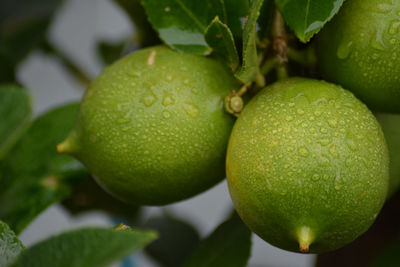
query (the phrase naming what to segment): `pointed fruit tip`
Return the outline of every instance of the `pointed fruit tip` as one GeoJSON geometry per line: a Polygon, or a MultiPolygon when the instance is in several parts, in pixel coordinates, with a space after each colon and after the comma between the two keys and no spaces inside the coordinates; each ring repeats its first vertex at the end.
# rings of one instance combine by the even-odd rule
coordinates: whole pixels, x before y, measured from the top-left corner
{"type": "Polygon", "coordinates": [[[303,253],[307,253],[309,252],[309,248],[314,239],[314,237],[312,232],[310,228],[304,226],[300,228],[297,234],[298,238],[299,247],[299,251],[303,253]]]}

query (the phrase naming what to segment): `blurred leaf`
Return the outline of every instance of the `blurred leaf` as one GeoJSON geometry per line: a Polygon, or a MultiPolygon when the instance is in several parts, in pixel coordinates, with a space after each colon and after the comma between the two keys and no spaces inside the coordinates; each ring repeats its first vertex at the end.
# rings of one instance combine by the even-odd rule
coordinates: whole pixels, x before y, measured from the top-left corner
{"type": "Polygon", "coordinates": [[[205,38],[208,44],[213,48],[216,55],[220,57],[234,72],[239,65],[239,59],[238,55],[232,34],[227,25],[221,22],[217,15],[207,28],[205,34],[205,38]]]}
{"type": "MultiPolygon", "coordinates": [[[[40,0],[36,1],[26,0],[2,0],[0,3],[0,59],[7,64],[7,68],[3,66],[8,72],[14,70],[18,63],[24,59],[31,51],[40,46],[46,37],[46,31],[55,12],[62,2],[62,0],[40,0]]],[[[14,77],[9,74],[5,76],[1,75],[2,81],[6,81],[14,77]]]]}
{"type": "Polygon", "coordinates": [[[250,256],[251,244],[251,232],[243,223],[237,214],[235,213],[230,219],[223,223],[209,236],[201,242],[199,246],[184,265],[186,267],[196,267],[200,266],[215,267],[225,266],[234,267],[245,267],[250,256]]]}
{"type": "Polygon", "coordinates": [[[14,262],[16,258],[20,255],[20,253],[24,251],[25,247],[24,246],[15,234],[9,227],[8,225],[1,221],[0,222],[0,266],[7,266],[14,262]]]}
{"type": "Polygon", "coordinates": [[[382,128],[388,147],[390,159],[389,167],[390,175],[389,185],[388,198],[392,196],[394,193],[400,189],[400,114],[393,114],[377,113],[376,116],[382,128]]]}
{"type": "Polygon", "coordinates": [[[106,212],[111,215],[116,216],[120,218],[125,219],[131,224],[135,222],[138,216],[140,211],[140,207],[125,203],[113,197],[109,194],[104,191],[92,178],[88,177],[87,179],[83,179],[80,183],[75,186],[71,195],[66,199],[62,203],[65,208],[71,213],[75,215],[90,211],[97,210],[101,210],[106,212]]]}
{"type": "Polygon", "coordinates": [[[260,13],[258,20],[259,29],[257,33],[260,38],[263,39],[269,36],[273,17],[273,14],[275,6],[274,0],[265,0],[261,8],[260,13]]]}
{"type": "Polygon", "coordinates": [[[133,229],[118,230],[95,228],[86,228],[64,233],[41,242],[37,244],[25,251],[13,266],[34,267],[42,266],[61,267],[68,267],[107,266],[111,263],[128,255],[134,251],[144,247],[157,238],[157,233],[153,231],[133,229]]]}
{"type": "Polygon", "coordinates": [[[235,73],[236,78],[237,78],[244,83],[246,83],[254,81],[259,73],[258,58],[257,54],[256,41],[256,34],[255,32],[257,20],[260,14],[260,10],[263,4],[264,0],[251,0],[250,14],[248,17],[243,33],[243,44],[242,61],[242,65],[240,69],[235,73]]]}
{"type": "Polygon", "coordinates": [[[5,158],[0,164],[0,219],[4,220],[18,235],[27,225],[32,220],[41,212],[52,204],[61,200],[70,194],[71,190],[71,185],[75,179],[88,176],[86,170],[81,163],[69,156],[57,154],[56,145],[64,139],[72,127],[74,123],[78,108],[78,104],[69,104],[52,110],[37,118],[26,132],[5,158]]]}
{"type": "Polygon", "coordinates": [[[212,50],[207,44],[204,37],[205,31],[208,25],[215,16],[219,15],[224,22],[226,12],[222,0],[206,0],[202,1],[182,0],[166,0],[162,1],[154,0],[143,0],[144,7],[148,16],[149,20],[153,26],[158,32],[162,40],[170,46],[175,49],[182,52],[204,55],[209,54],[212,50]]]}
{"type": "Polygon", "coordinates": [[[285,21],[293,30],[298,38],[303,42],[308,42],[313,35],[319,32],[326,23],[338,12],[344,1],[345,0],[274,0],[280,11],[285,21]]]}
{"type": "Polygon", "coordinates": [[[114,0],[128,15],[133,24],[135,25],[136,39],[142,47],[150,46],[161,43],[161,41],[149,22],[143,7],[138,0],[114,0]]]}
{"type": "Polygon", "coordinates": [[[186,222],[175,218],[169,215],[164,215],[166,216],[152,218],[144,225],[147,227],[156,230],[160,235],[160,239],[151,244],[146,248],[146,252],[164,267],[181,267],[187,258],[197,246],[200,240],[197,230],[192,226],[186,222]]]}
{"type": "Polygon", "coordinates": [[[400,235],[399,238],[392,244],[379,255],[377,259],[372,266],[375,267],[398,267],[400,263],[400,235]]]}
{"type": "Polygon", "coordinates": [[[115,42],[109,42],[103,41],[98,43],[97,49],[100,56],[103,62],[107,65],[111,64],[122,56],[126,43],[125,41],[121,42],[113,43],[115,42]]]}
{"type": "Polygon", "coordinates": [[[29,124],[31,115],[31,101],[29,93],[25,90],[15,85],[0,85],[0,161],[5,156],[8,151],[25,131],[29,124]]]}

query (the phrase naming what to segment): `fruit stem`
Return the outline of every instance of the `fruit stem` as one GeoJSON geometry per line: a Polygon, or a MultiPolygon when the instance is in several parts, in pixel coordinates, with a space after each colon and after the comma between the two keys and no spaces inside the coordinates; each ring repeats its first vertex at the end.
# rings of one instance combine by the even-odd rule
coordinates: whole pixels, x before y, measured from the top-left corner
{"type": "Polygon", "coordinates": [[[299,251],[303,253],[307,253],[309,252],[309,248],[314,239],[314,236],[310,228],[306,226],[303,226],[298,230],[297,235],[299,246],[299,251]]]}
{"type": "Polygon", "coordinates": [[[278,59],[278,63],[274,65],[277,75],[277,79],[280,80],[284,79],[288,77],[288,71],[287,67],[288,57],[287,53],[288,51],[288,41],[285,22],[278,8],[276,6],[273,19],[272,26],[273,49],[278,59]]]}

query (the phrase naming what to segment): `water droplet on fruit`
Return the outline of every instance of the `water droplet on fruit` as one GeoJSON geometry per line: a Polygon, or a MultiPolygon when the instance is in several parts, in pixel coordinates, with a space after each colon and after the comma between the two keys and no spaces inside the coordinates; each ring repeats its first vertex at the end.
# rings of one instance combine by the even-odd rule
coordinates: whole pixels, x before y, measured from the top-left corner
{"type": "Polygon", "coordinates": [[[319,174],[315,174],[312,176],[312,180],[314,181],[318,181],[320,179],[320,175],[319,174]]]}
{"type": "Polygon", "coordinates": [[[166,93],[163,98],[162,103],[163,106],[168,106],[174,104],[175,102],[174,98],[170,95],[166,93]]]}
{"type": "Polygon", "coordinates": [[[157,100],[157,96],[149,89],[148,89],[141,99],[141,102],[145,104],[148,108],[149,107],[154,104],[157,100]]]}
{"type": "Polygon", "coordinates": [[[337,52],[337,57],[340,59],[344,59],[348,58],[350,54],[352,49],[353,43],[352,41],[347,41],[349,42],[341,42],[338,47],[337,52]]]}
{"type": "Polygon", "coordinates": [[[163,117],[165,118],[169,118],[171,115],[169,111],[163,111],[163,117]]]}
{"type": "Polygon", "coordinates": [[[307,148],[303,146],[298,149],[299,154],[303,157],[307,157],[309,156],[309,152],[307,148]]]}
{"type": "Polygon", "coordinates": [[[376,49],[378,50],[385,51],[385,43],[384,45],[382,34],[380,32],[376,32],[375,37],[374,36],[371,40],[371,46],[376,49]]]}
{"type": "Polygon", "coordinates": [[[293,117],[289,115],[290,116],[286,116],[285,120],[286,118],[286,121],[292,121],[293,119],[293,117]]]}
{"type": "Polygon", "coordinates": [[[335,145],[331,145],[329,148],[329,151],[332,156],[336,158],[338,158],[337,147],[335,145]]]}
{"type": "Polygon", "coordinates": [[[383,3],[381,3],[377,5],[377,9],[373,10],[376,12],[381,14],[385,14],[389,13],[392,9],[393,7],[391,5],[383,3]]]}
{"type": "Polygon", "coordinates": [[[333,128],[337,128],[338,124],[338,123],[336,118],[331,118],[333,119],[328,119],[328,125],[333,128]]]}
{"type": "Polygon", "coordinates": [[[389,28],[389,34],[394,35],[398,33],[400,26],[400,21],[398,20],[394,20],[392,21],[391,22],[389,28]]]}
{"type": "Polygon", "coordinates": [[[191,103],[185,103],[183,106],[184,111],[190,116],[194,118],[198,117],[198,116],[200,112],[199,108],[195,105],[191,103]]]}
{"type": "Polygon", "coordinates": [[[329,131],[325,128],[320,128],[320,132],[325,134],[326,133],[329,131]]]}
{"type": "Polygon", "coordinates": [[[304,110],[299,108],[298,110],[297,108],[297,114],[302,115],[306,112],[304,110]]]}
{"type": "Polygon", "coordinates": [[[173,78],[172,75],[167,75],[166,78],[167,81],[172,81],[173,78]]]}
{"type": "Polygon", "coordinates": [[[193,87],[192,89],[191,87],[191,92],[196,95],[199,93],[198,89],[193,87]]]}

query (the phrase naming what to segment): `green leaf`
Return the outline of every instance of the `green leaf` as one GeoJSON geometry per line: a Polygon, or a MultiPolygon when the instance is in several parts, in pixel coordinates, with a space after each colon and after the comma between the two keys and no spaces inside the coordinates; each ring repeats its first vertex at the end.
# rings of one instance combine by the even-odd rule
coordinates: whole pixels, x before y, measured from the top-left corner
{"type": "Polygon", "coordinates": [[[274,0],[287,24],[292,28],[298,38],[303,42],[308,42],[314,34],[318,33],[327,22],[338,12],[344,1],[345,0],[274,0]]]}
{"type": "Polygon", "coordinates": [[[256,43],[256,34],[255,32],[257,20],[260,14],[260,10],[263,4],[264,0],[253,0],[251,3],[250,14],[244,28],[243,35],[243,42],[242,65],[240,69],[235,73],[236,78],[237,78],[244,83],[248,83],[256,80],[256,79],[259,74],[259,68],[257,52],[256,43]]]}
{"type": "Polygon", "coordinates": [[[235,213],[230,219],[220,225],[211,235],[201,242],[199,246],[184,265],[186,267],[195,267],[199,266],[216,267],[224,266],[237,267],[245,267],[250,256],[251,244],[251,232],[243,223],[237,214],[235,213]]]}
{"type": "Polygon", "coordinates": [[[160,235],[160,239],[149,245],[146,249],[147,253],[164,267],[173,267],[182,266],[187,258],[197,246],[200,240],[197,230],[192,226],[186,222],[175,218],[167,214],[165,216],[152,218],[147,221],[145,225],[147,227],[156,230],[160,235]]]}
{"type": "Polygon", "coordinates": [[[175,49],[182,52],[202,55],[206,55],[210,53],[211,49],[206,42],[204,35],[206,29],[211,20],[218,14],[224,21],[226,12],[222,1],[218,0],[206,0],[202,1],[182,0],[166,0],[162,1],[156,0],[143,0],[144,7],[148,16],[149,20],[153,26],[158,32],[161,39],[170,46],[175,49]]]}
{"type": "Polygon", "coordinates": [[[243,30],[242,24],[243,25],[247,15],[249,14],[249,1],[247,0],[220,0],[225,3],[226,16],[225,20],[222,20],[223,23],[229,26],[230,29],[235,37],[242,38],[243,30]]]}
{"type": "MultiPolygon", "coordinates": [[[[47,29],[55,12],[62,2],[62,0],[39,0],[35,1],[27,0],[21,0],[17,1],[13,0],[2,0],[0,3],[0,58],[2,63],[7,61],[7,71],[9,72],[16,69],[15,68],[31,51],[40,46],[46,37],[47,29]]],[[[10,73],[4,77],[2,72],[1,77],[2,81],[6,81],[14,77],[10,73]]]]}
{"type": "Polygon", "coordinates": [[[83,179],[80,183],[74,186],[72,194],[66,199],[62,203],[67,210],[74,215],[81,214],[85,212],[97,210],[101,210],[106,212],[110,215],[127,220],[131,225],[135,223],[140,213],[140,207],[123,202],[113,197],[102,189],[91,177],[87,177],[87,179],[83,179]]]}
{"type": "Polygon", "coordinates": [[[71,188],[75,178],[79,178],[88,175],[83,165],[73,158],[65,155],[59,155],[56,150],[56,145],[64,139],[72,127],[74,123],[78,108],[78,104],[70,104],[50,111],[41,116],[36,119],[0,165],[0,218],[8,224],[16,233],[20,233],[26,226],[29,222],[50,205],[63,199],[70,194],[71,188]]]}
{"type": "Polygon", "coordinates": [[[149,22],[143,7],[138,0],[114,0],[127,14],[135,27],[135,39],[142,47],[150,46],[161,43],[161,41],[149,22]]]}
{"type": "Polygon", "coordinates": [[[8,151],[25,131],[29,124],[31,115],[31,99],[29,93],[15,85],[2,85],[0,88],[0,154],[0,160],[5,156],[8,151]]]}
{"type": "Polygon", "coordinates": [[[205,34],[205,38],[207,42],[214,50],[217,56],[221,57],[223,61],[227,63],[230,68],[235,71],[239,65],[239,59],[232,33],[226,24],[222,23],[217,15],[207,28],[205,34]]]}
{"type": "Polygon", "coordinates": [[[144,247],[157,238],[157,233],[153,231],[133,229],[118,230],[95,228],[85,228],[61,234],[39,243],[28,249],[21,256],[13,266],[34,267],[42,266],[61,267],[68,267],[107,266],[111,263],[128,255],[134,251],[144,247]]]}
{"type": "Polygon", "coordinates": [[[0,266],[8,266],[15,261],[15,260],[20,254],[20,253],[24,251],[25,247],[15,234],[9,227],[8,225],[1,221],[0,222],[0,266]]]}

